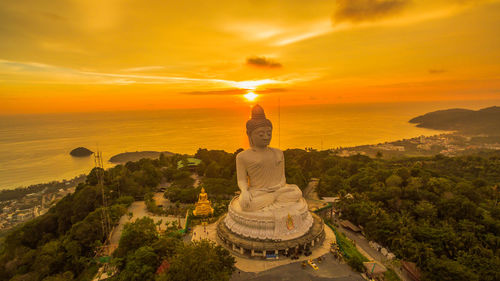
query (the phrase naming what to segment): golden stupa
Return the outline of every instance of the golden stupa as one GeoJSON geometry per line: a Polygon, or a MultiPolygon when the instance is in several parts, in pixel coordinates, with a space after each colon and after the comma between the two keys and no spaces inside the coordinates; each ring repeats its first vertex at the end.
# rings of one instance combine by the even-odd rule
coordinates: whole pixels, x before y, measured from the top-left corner
{"type": "Polygon", "coordinates": [[[208,196],[203,187],[202,187],[201,191],[198,197],[198,201],[195,205],[195,209],[192,213],[196,216],[205,216],[212,215],[214,211],[215,210],[211,207],[211,203],[208,199],[208,196]]]}

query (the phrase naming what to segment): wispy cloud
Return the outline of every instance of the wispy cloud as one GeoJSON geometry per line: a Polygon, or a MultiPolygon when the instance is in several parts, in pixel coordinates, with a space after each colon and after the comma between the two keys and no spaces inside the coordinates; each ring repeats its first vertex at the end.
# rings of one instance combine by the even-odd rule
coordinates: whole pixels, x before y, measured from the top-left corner
{"type": "Polygon", "coordinates": [[[196,82],[210,84],[228,85],[233,86],[237,82],[229,80],[206,78],[198,78],[175,76],[143,75],[131,74],[109,73],[86,71],[34,62],[24,62],[5,60],[0,59],[0,72],[6,71],[10,74],[25,75],[39,75],[47,78],[47,83],[57,83],[80,84],[84,83],[91,84],[122,84],[160,82],[165,83],[196,82]]]}
{"type": "Polygon", "coordinates": [[[427,71],[431,74],[439,74],[447,72],[447,70],[443,69],[430,69],[427,71]]]}
{"type": "Polygon", "coordinates": [[[336,8],[332,18],[333,23],[336,24],[342,22],[354,22],[354,23],[366,21],[372,21],[397,14],[409,5],[410,1],[408,0],[336,0],[336,8]]]}
{"type": "Polygon", "coordinates": [[[269,94],[274,93],[285,92],[289,90],[285,88],[266,88],[264,89],[254,91],[255,93],[260,94],[269,94]]]}
{"type": "Polygon", "coordinates": [[[199,91],[185,92],[182,94],[191,95],[240,95],[244,94],[248,92],[248,90],[242,89],[235,88],[231,89],[218,90],[208,91],[199,91]]]}
{"type": "Polygon", "coordinates": [[[130,68],[122,69],[122,71],[127,72],[140,72],[156,70],[164,69],[166,67],[162,66],[143,66],[141,67],[134,67],[130,68]]]}
{"type": "Polygon", "coordinates": [[[175,76],[169,76],[147,75],[125,74],[108,73],[96,72],[80,71],[80,73],[85,75],[99,77],[103,77],[126,78],[138,80],[134,82],[140,83],[142,81],[146,82],[151,81],[161,81],[165,83],[190,82],[201,82],[219,84],[233,85],[236,82],[229,80],[220,79],[204,78],[198,78],[175,76]]]}
{"type": "Polygon", "coordinates": [[[276,36],[281,34],[286,31],[284,28],[279,26],[275,24],[258,21],[248,22],[234,22],[230,24],[225,23],[219,26],[220,29],[226,32],[235,34],[244,35],[246,39],[255,40],[262,40],[272,38],[276,36]]]}
{"type": "Polygon", "coordinates": [[[425,13],[415,14],[402,17],[397,17],[381,18],[375,21],[347,22],[349,21],[340,22],[333,24],[331,20],[324,20],[311,23],[306,26],[287,33],[273,41],[270,45],[279,46],[283,46],[322,36],[346,30],[382,26],[399,26],[413,24],[435,19],[450,17],[467,9],[468,5],[451,5],[451,6],[433,10],[425,13]]]}
{"type": "MultiPolygon", "coordinates": [[[[197,91],[185,92],[182,94],[191,95],[242,95],[247,93],[251,90],[247,89],[236,88],[233,88],[229,89],[217,90],[201,91],[197,91]]],[[[264,94],[262,95],[281,92],[287,91],[287,89],[283,88],[265,88],[261,89],[253,90],[251,91],[257,94],[264,94]]]]}
{"type": "Polygon", "coordinates": [[[184,87],[211,89],[209,90],[222,94],[228,89],[238,89],[241,91],[268,89],[277,85],[286,85],[296,81],[292,79],[269,79],[236,81],[223,79],[207,78],[199,78],[176,76],[146,75],[115,73],[110,73],[91,71],[86,71],[34,62],[20,62],[0,59],[0,73],[7,73],[11,76],[16,75],[16,81],[24,81],[27,83],[35,83],[33,77],[37,77],[36,83],[56,84],[114,84],[118,85],[135,84],[178,84],[184,87]],[[31,78],[22,80],[27,74],[31,78]]]}
{"type": "Polygon", "coordinates": [[[229,25],[224,30],[235,34],[247,40],[268,42],[271,46],[275,46],[280,47],[323,36],[333,33],[347,30],[381,26],[397,26],[413,24],[436,19],[450,17],[470,8],[479,5],[489,2],[498,2],[498,0],[479,0],[475,1],[471,0],[451,0],[427,9],[410,0],[338,0],[334,11],[328,15],[297,24],[281,25],[269,22],[253,22],[240,23],[236,22],[229,25]]]}
{"type": "Polygon", "coordinates": [[[346,29],[347,25],[333,27],[329,19],[326,18],[324,19],[300,26],[301,27],[292,28],[287,32],[276,38],[271,44],[275,46],[283,46],[291,44],[305,40],[317,37],[339,30],[346,29]]]}

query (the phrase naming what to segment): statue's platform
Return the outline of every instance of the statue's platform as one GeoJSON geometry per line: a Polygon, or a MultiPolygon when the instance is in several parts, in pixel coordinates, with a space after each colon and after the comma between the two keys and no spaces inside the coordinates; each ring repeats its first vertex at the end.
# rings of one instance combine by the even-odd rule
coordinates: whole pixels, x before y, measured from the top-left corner
{"type": "Polygon", "coordinates": [[[277,240],[284,241],[297,238],[307,233],[313,224],[313,219],[308,209],[307,203],[303,197],[297,202],[285,204],[274,204],[258,211],[248,212],[242,210],[239,201],[239,197],[235,197],[229,204],[228,213],[224,220],[225,226],[234,233],[247,238],[263,240],[277,240]]]}
{"type": "Polygon", "coordinates": [[[302,235],[293,239],[286,240],[258,239],[246,237],[231,231],[224,222],[227,216],[227,214],[220,218],[217,224],[217,237],[220,243],[233,252],[246,257],[265,257],[270,254],[278,256],[285,256],[290,255],[300,250],[311,249],[321,244],[325,237],[324,226],[321,218],[315,214],[309,213],[312,220],[312,225],[305,234],[302,235]]]}

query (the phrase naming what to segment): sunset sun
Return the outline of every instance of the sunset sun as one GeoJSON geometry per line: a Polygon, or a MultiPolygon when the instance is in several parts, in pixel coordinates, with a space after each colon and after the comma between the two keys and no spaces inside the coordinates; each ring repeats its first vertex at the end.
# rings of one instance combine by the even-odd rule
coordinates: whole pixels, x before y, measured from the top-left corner
{"type": "Polygon", "coordinates": [[[244,95],[244,97],[249,101],[254,101],[258,96],[258,95],[252,92],[250,92],[244,95]]]}

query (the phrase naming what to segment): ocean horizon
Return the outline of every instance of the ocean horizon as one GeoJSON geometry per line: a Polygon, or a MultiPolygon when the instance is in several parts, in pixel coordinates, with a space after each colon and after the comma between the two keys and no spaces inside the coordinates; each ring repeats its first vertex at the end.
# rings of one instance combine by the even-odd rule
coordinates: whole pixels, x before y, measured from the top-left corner
{"type": "MultiPolygon", "coordinates": [[[[94,151],[102,151],[105,169],[115,165],[106,161],[111,157],[119,153],[141,151],[166,151],[185,154],[194,154],[198,148],[219,149],[231,152],[248,147],[248,142],[245,132],[245,123],[250,114],[250,108],[227,108],[215,109],[172,109],[149,111],[135,111],[7,115],[0,115],[0,189],[9,189],[57,180],[70,179],[78,175],[90,172],[94,165],[93,157],[79,158],[70,157],[69,153],[72,149],[82,146],[94,151]]],[[[421,102],[358,104],[313,105],[278,107],[274,105],[261,104],[264,108],[267,116],[273,123],[273,139],[270,145],[282,149],[311,147],[317,149],[328,149],[386,142],[415,137],[422,135],[428,136],[443,133],[442,131],[419,128],[407,122],[412,118],[432,111],[459,107],[471,109],[478,109],[499,104],[499,101],[421,102]]]]}

